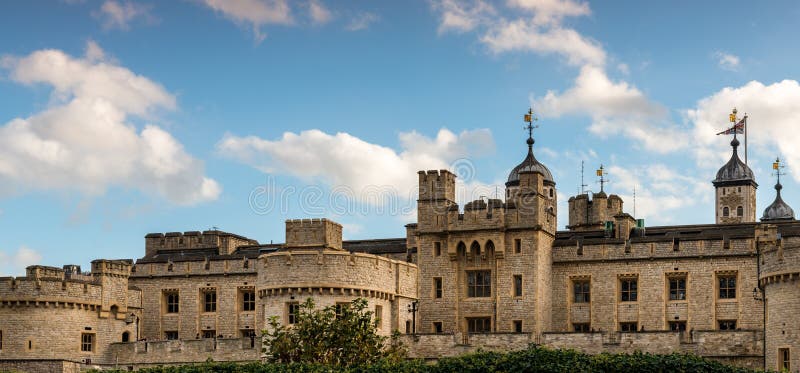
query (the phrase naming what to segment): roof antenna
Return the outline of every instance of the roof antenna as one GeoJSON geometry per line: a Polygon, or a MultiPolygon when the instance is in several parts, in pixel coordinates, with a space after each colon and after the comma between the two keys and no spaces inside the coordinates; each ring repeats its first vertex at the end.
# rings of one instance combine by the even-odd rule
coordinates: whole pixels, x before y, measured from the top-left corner
{"type": "Polygon", "coordinates": [[[580,193],[581,194],[585,194],[586,192],[585,188],[589,185],[587,185],[585,184],[584,177],[584,162],[582,159],[581,164],[581,182],[579,187],[580,193]]]}

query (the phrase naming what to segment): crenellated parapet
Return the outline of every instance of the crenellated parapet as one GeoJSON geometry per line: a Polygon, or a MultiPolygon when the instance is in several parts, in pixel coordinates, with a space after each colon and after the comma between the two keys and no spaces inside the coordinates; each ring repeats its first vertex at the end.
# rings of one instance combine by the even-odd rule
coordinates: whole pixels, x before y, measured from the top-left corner
{"type": "Polygon", "coordinates": [[[178,251],[190,249],[217,249],[220,255],[232,254],[238,248],[244,246],[251,246],[258,245],[258,241],[253,239],[227,232],[216,230],[207,230],[202,232],[198,231],[158,233],[150,233],[145,236],[145,252],[146,256],[151,256],[160,251],[178,251]]]}
{"type": "Polygon", "coordinates": [[[285,248],[289,249],[293,249],[313,247],[318,247],[338,250],[342,250],[342,226],[332,220],[321,218],[323,219],[294,219],[286,220],[285,226],[286,232],[286,241],[285,248]]]}

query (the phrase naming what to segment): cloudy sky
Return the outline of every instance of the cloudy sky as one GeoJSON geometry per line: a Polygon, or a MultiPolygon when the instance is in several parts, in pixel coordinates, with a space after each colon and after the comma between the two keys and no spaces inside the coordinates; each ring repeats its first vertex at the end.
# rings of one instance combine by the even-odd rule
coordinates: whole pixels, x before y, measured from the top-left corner
{"type": "Polygon", "coordinates": [[[633,193],[636,189],[636,215],[651,225],[710,223],[714,220],[712,180],[717,169],[730,157],[730,136],[714,136],[728,125],[726,117],[733,107],[749,115],[748,161],[757,176],[759,212],[775,198],[770,163],[778,155],[786,161],[784,199],[800,207],[800,109],[798,23],[800,4],[789,1],[753,2],[674,2],[547,0],[434,0],[404,1],[258,0],[130,1],[63,0],[49,3],[13,1],[0,6],[0,275],[20,274],[29,263],[86,265],[94,258],[136,258],[143,255],[143,236],[150,232],[201,230],[216,227],[267,242],[283,242],[283,223],[286,218],[329,217],[342,223],[348,239],[401,237],[404,224],[414,221],[417,170],[450,168],[459,175],[459,202],[502,194],[507,172],[524,158],[526,149],[522,115],[532,105],[539,114],[535,153],[552,170],[559,193],[559,227],[566,225],[566,200],[581,189],[581,161],[585,161],[585,189],[600,190],[593,171],[603,163],[611,181],[606,190],[624,197],[626,212],[634,213],[633,193]]]}

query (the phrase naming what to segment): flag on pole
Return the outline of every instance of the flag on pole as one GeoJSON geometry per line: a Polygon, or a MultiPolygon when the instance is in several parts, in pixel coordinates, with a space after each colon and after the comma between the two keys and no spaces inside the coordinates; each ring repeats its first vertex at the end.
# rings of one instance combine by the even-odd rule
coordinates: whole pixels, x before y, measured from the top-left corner
{"type": "Polygon", "coordinates": [[[741,120],[732,127],[724,131],[717,133],[717,135],[741,134],[743,134],[745,130],[745,120],[744,118],[741,120]]]}

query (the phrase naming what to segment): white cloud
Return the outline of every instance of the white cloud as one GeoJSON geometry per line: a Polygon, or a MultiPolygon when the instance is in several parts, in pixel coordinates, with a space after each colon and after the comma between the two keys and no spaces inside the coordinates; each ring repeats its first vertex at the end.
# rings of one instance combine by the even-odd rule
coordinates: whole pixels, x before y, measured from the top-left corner
{"type": "Polygon", "coordinates": [[[433,8],[441,13],[441,19],[438,32],[443,33],[448,31],[463,32],[471,31],[479,25],[490,21],[490,17],[496,14],[495,9],[487,2],[480,0],[475,0],[468,3],[456,0],[443,0],[436,2],[432,2],[433,8]]]}
{"type": "Polygon", "coordinates": [[[22,245],[16,251],[12,252],[6,251],[7,250],[0,251],[0,271],[0,275],[5,276],[21,276],[25,275],[25,270],[27,266],[39,264],[42,259],[42,255],[37,251],[22,245]]]}
{"type": "Polygon", "coordinates": [[[629,75],[630,73],[630,69],[628,65],[624,63],[619,63],[617,66],[617,68],[621,73],[625,75],[629,75]]]}
{"type": "Polygon", "coordinates": [[[465,1],[449,0],[432,1],[433,8],[441,17],[438,30],[440,34],[449,31],[463,32],[478,30],[480,34],[479,39],[492,53],[502,53],[516,51],[529,51],[541,54],[555,54],[565,57],[570,64],[575,65],[591,64],[600,65],[605,64],[606,54],[602,47],[595,41],[585,37],[573,29],[562,27],[561,22],[564,17],[590,15],[589,5],[569,0],[510,0],[507,5],[517,14],[522,10],[523,15],[508,19],[500,15],[491,4],[482,0],[465,1]]]}
{"type": "Polygon", "coordinates": [[[420,170],[448,168],[454,160],[483,154],[493,150],[493,138],[488,130],[465,131],[457,134],[442,128],[433,140],[415,132],[403,133],[399,135],[402,150],[398,152],[391,148],[368,142],[346,133],[328,134],[318,130],[303,131],[298,134],[287,132],[278,140],[270,141],[253,136],[243,137],[228,134],[217,144],[217,151],[224,156],[241,161],[266,173],[282,173],[309,180],[320,180],[332,186],[342,186],[350,188],[356,195],[370,188],[387,187],[395,189],[402,199],[413,198],[417,184],[417,179],[408,175],[414,175],[420,170]]]}
{"type": "Polygon", "coordinates": [[[43,84],[53,87],[51,106],[26,118],[15,118],[0,127],[0,183],[13,186],[17,191],[60,189],[76,190],[88,195],[98,195],[113,186],[133,188],[160,195],[175,203],[189,204],[216,199],[220,191],[219,184],[204,175],[203,163],[187,154],[180,143],[158,126],[149,123],[140,131],[128,121],[132,118],[152,119],[157,109],[176,109],[176,99],[159,84],[105,59],[101,48],[90,41],[85,58],[76,58],[57,50],[40,50],[23,57],[4,57],[2,66],[9,70],[9,77],[14,81],[28,85],[43,84]]]}
{"type": "Polygon", "coordinates": [[[534,23],[539,25],[554,24],[560,23],[563,18],[569,16],[573,17],[580,16],[585,16],[591,14],[590,8],[587,3],[576,2],[571,0],[508,0],[508,6],[528,11],[534,14],[534,23]]]}
{"type": "MultiPolygon", "coordinates": [[[[734,88],[728,87],[698,101],[696,108],[687,111],[687,116],[694,126],[692,133],[694,155],[699,166],[711,169],[720,167],[730,157],[729,136],[716,136],[715,134],[729,127],[728,114],[734,106],[739,109],[739,116],[748,115],[748,146],[755,148],[750,150],[750,154],[767,154],[767,163],[779,155],[785,159],[791,174],[796,181],[800,181],[800,149],[797,145],[800,141],[800,131],[797,131],[797,123],[800,123],[800,113],[796,108],[800,98],[800,84],[795,80],[785,80],[768,85],[754,80],[740,87],[734,88]]],[[[740,156],[743,156],[743,150],[740,146],[740,156]]]]}
{"type": "Polygon", "coordinates": [[[714,55],[718,62],[719,67],[725,70],[732,71],[738,71],[740,67],[740,59],[738,56],[719,51],[714,54],[714,55]]]}
{"type": "Polygon", "coordinates": [[[663,153],[677,150],[686,145],[686,136],[667,120],[668,111],[660,105],[652,102],[638,89],[624,81],[614,82],[608,77],[602,68],[586,65],[581,70],[572,87],[562,93],[548,91],[545,96],[533,99],[534,104],[543,116],[558,117],[565,115],[581,114],[590,116],[593,121],[589,129],[594,133],[603,137],[615,134],[622,134],[640,143],[644,148],[663,153]]]}
{"type": "Polygon", "coordinates": [[[373,23],[377,22],[380,18],[379,16],[373,13],[367,12],[359,12],[352,17],[350,21],[344,28],[350,31],[358,31],[366,29],[370,27],[373,23]]]}
{"type": "Polygon", "coordinates": [[[150,7],[146,5],[129,1],[124,1],[120,2],[113,0],[106,0],[98,11],[92,14],[101,21],[104,29],[115,29],[128,30],[132,21],[138,18],[148,19],[152,20],[154,18],[150,14],[150,7]]]}
{"type": "Polygon", "coordinates": [[[324,24],[330,21],[333,17],[332,13],[319,1],[311,0],[309,3],[309,13],[312,20],[315,24],[324,24]]]}
{"type": "Polygon", "coordinates": [[[238,23],[248,24],[252,27],[256,41],[259,43],[266,38],[266,34],[262,30],[262,26],[270,24],[278,24],[285,25],[293,23],[293,19],[291,14],[291,10],[286,0],[203,0],[204,4],[228,18],[238,23]]]}
{"type": "Polygon", "coordinates": [[[500,53],[512,51],[531,51],[542,54],[558,54],[567,58],[567,62],[573,65],[591,64],[596,65],[603,65],[606,58],[605,52],[598,43],[581,35],[573,29],[558,27],[551,27],[547,29],[543,29],[526,19],[519,19],[512,21],[503,21],[493,26],[480,40],[484,43],[495,53],[500,53]]]}
{"type": "Polygon", "coordinates": [[[625,211],[634,215],[634,205],[633,190],[636,189],[635,213],[637,218],[645,218],[648,225],[664,225],[677,223],[673,218],[677,212],[709,202],[713,192],[711,184],[706,180],[687,175],[684,171],[678,171],[662,164],[653,164],[642,167],[624,167],[620,165],[613,165],[607,168],[612,183],[608,189],[613,193],[620,195],[625,203],[625,211]]]}

